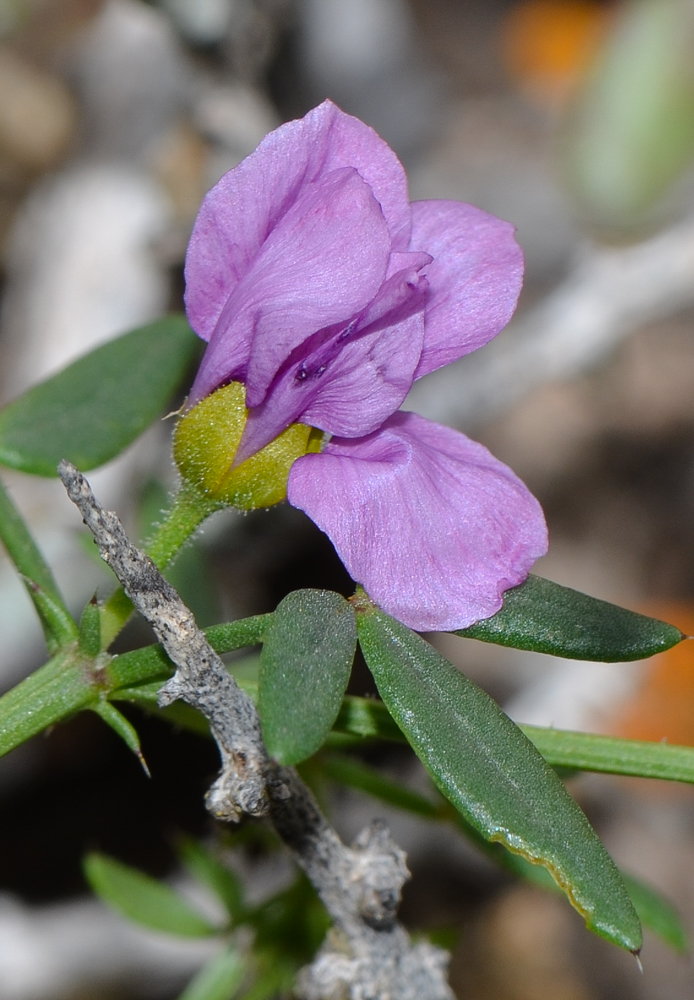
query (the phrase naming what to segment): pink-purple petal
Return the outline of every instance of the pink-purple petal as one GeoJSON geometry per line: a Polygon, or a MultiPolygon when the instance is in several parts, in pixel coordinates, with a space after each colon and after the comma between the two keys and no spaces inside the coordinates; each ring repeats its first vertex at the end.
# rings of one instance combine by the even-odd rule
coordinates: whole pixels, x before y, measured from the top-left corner
{"type": "Polygon", "coordinates": [[[186,257],[186,309],[191,326],[202,339],[209,340],[230,294],[246,272],[270,233],[306,187],[334,170],[346,167],[353,167],[371,188],[382,209],[390,234],[393,249],[406,251],[408,247],[411,221],[405,173],[395,154],[373,130],[357,119],[347,115],[328,100],[301,119],[287,123],[266,136],[257,149],[237,167],[225,175],[206,196],[196,221],[186,257]]]}
{"type": "Polygon", "coordinates": [[[521,290],[523,273],[523,254],[515,239],[513,226],[473,206],[456,201],[434,200],[412,203],[412,226],[411,249],[427,251],[434,259],[426,271],[431,288],[425,316],[426,327],[424,348],[416,374],[417,378],[448,364],[484,345],[501,331],[513,314],[521,290]]]}
{"type": "Polygon", "coordinates": [[[333,439],[322,454],[304,456],[293,465],[289,479],[288,502],[305,511],[330,538],[353,579],[360,582],[378,605],[408,626],[421,631],[450,630],[466,627],[499,611],[504,590],[523,582],[535,560],[547,550],[547,530],[540,505],[514,473],[482,447],[461,434],[408,412],[393,415],[378,432],[359,440],[333,439]]]}
{"type": "Polygon", "coordinates": [[[385,277],[390,254],[390,240],[383,213],[370,188],[353,168],[340,168],[304,188],[271,231],[231,295],[219,319],[191,393],[195,402],[222,382],[233,377],[246,381],[248,406],[259,406],[281,365],[298,345],[321,329],[357,315],[376,295],[385,277]]]}
{"type": "Polygon", "coordinates": [[[409,391],[420,355],[424,336],[424,308],[429,284],[419,271],[432,260],[427,254],[396,253],[391,256],[390,271],[394,260],[402,267],[384,282],[376,296],[356,319],[346,326],[326,330],[302,343],[274,379],[262,404],[251,409],[236,458],[237,465],[265,446],[293,422],[301,421],[334,435],[357,437],[371,433],[400,406],[409,391]]]}

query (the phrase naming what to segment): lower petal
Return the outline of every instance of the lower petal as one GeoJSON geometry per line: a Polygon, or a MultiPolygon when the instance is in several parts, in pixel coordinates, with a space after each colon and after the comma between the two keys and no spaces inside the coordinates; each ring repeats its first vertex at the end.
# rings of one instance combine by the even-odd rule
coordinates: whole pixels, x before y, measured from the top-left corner
{"type": "Polygon", "coordinates": [[[457,432],[410,413],[400,412],[389,418],[380,430],[360,440],[333,439],[322,454],[302,456],[291,469],[288,488],[289,503],[305,511],[330,538],[352,577],[363,585],[376,604],[410,627],[423,632],[461,629],[494,614],[501,607],[503,591],[524,581],[535,560],[547,551],[547,529],[540,505],[514,473],[479,444],[457,432]]]}

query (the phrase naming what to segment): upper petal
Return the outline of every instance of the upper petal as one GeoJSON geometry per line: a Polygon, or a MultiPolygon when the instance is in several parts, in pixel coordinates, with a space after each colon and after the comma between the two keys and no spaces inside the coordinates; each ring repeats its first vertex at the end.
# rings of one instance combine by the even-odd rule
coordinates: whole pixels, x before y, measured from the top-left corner
{"type": "Polygon", "coordinates": [[[288,489],[289,503],[304,510],[330,538],[352,577],[363,585],[375,603],[410,627],[422,631],[461,629],[500,610],[503,591],[524,581],[534,561],[547,551],[547,530],[540,505],[514,473],[479,444],[457,432],[410,413],[399,412],[390,418],[378,432],[359,440],[333,439],[322,454],[302,456],[291,468],[288,489]]]}
{"type": "Polygon", "coordinates": [[[300,195],[303,189],[334,170],[353,166],[370,187],[384,214],[394,249],[406,250],[409,242],[411,219],[404,171],[393,151],[370,127],[326,101],[301,119],[287,123],[269,134],[252,154],[220,180],[205,197],[194,227],[186,258],[186,305],[189,321],[200,337],[209,340],[229,296],[274,227],[300,195]]]}
{"type": "Polygon", "coordinates": [[[456,201],[434,200],[412,203],[412,226],[411,249],[427,251],[434,259],[426,272],[431,288],[425,315],[425,342],[416,377],[420,377],[481,347],[500,332],[512,316],[521,290],[523,273],[523,254],[515,239],[513,226],[473,206],[456,201]]]}
{"type": "Polygon", "coordinates": [[[392,254],[389,269],[400,266],[383,284],[374,298],[357,318],[346,326],[326,330],[304,342],[292,354],[274,380],[262,404],[251,409],[236,459],[239,463],[264,446],[294,421],[302,421],[334,435],[360,437],[373,431],[400,406],[412,385],[413,377],[421,352],[424,334],[424,312],[428,283],[418,272],[432,259],[424,254],[392,254]]]}
{"type": "Polygon", "coordinates": [[[275,225],[224,305],[192,391],[194,402],[231,377],[246,381],[248,406],[260,405],[274,376],[291,352],[311,335],[331,324],[347,322],[373,299],[384,280],[389,259],[390,239],[383,213],[370,188],[354,168],[340,168],[307,185],[275,225]]]}

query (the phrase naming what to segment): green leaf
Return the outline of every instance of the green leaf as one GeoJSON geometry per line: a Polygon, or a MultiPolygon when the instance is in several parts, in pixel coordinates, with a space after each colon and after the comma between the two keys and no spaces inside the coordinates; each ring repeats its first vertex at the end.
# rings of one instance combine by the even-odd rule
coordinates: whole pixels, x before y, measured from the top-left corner
{"type": "Polygon", "coordinates": [[[229,947],[206,963],[189,984],[180,996],[178,1000],[231,1000],[236,994],[243,980],[246,970],[246,966],[242,957],[234,947],[229,947]]]}
{"type": "Polygon", "coordinates": [[[44,729],[81,709],[87,708],[96,702],[99,696],[98,691],[91,683],[85,663],[68,650],[59,654],[0,698],[0,756],[4,755],[44,729]]]}
{"type": "Polygon", "coordinates": [[[214,935],[219,932],[190,906],[185,899],[167,885],[133,868],[106,855],[94,852],[87,855],[84,861],[85,875],[93,891],[105,902],[131,921],[152,929],[184,937],[202,937],[214,935]]]}
{"type": "Polygon", "coordinates": [[[264,740],[270,755],[283,764],[295,764],[312,755],[324,742],[338,714],[349,678],[357,641],[355,618],[351,605],[340,595],[328,591],[300,590],[288,595],[277,607],[271,624],[265,633],[261,659],[258,706],[264,740]]]}
{"type": "Polygon", "coordinates": [[[74,619],[67,610],[61,598],[57,599],[32,580],[24,576],[23,581],[37,611],[43,628],[48,653],[55,653],[73,644],[78,637],[78,628],[74,619]]]}
{"type": "Polygon", "coordinates": [[[41,476],[56,476],[59,460],[67,459],[85,471],[115,458],[160,415],[180,386],[198,351],[199,343],[183,316],[173,315],[126,334],[97,348],[48,380],[34,387],[0,411],[0,464],[41,476]]]}
{"type": "Polygon", "coordinates": [[[486,839],[500,843],[534,863],[546,866],[591,929],[611,941],[636,953],[641,947],[641,927],[618,871],[584,815],[542,756],[488,695],[461,674],[420,637],[373,606],[363,608],[358,620],[360,643],[383,700],[443,794],[486,839]]]}
{"type": "Polygon", "coordinates": [[[104,720],[125,743],[138,759],[147,777],[151,777],[149,769],[143,756],[138,733],[129,721],[112,704],[104,700],[99,700],[89,707],[104,720]]]}
{"type": "Polygon", "coordinates": [[[79,625],[79,647],[86,656],[97,657],[101,651],[101,618],[100,609],[95,595],[84,608],[79,625]]]}
{"type": "Polygon", "coordinates": [[[521,729],[551,765],[590,771],[694,783],[694,748],[689,747],[602,736],[585,733],[522,725],[521,729]]]}
{"type": "Polygon", "coordinates": [[[224,905],[230,917],[234,920],[238,920],[244,912],[243,886],[234,872],[214,856],[211,851],[192,838],[184,837],[178,843],[178,853],[186,867],[193,876],[205,884],[217,895],[224,905]]]}
{"type": "Polygon", "coordinates": [[[538,577],[530,575],[524,583],[505,592],[503,606],[497,614],[455,634],[501,645],[576,659],[609,662],[618,662],[642,659],[671,648],[686,637],[672,625],[630,611],[538,577]]]}
{"type": "Polygon", "coordinates": [[[12,562],[22,577],[42,624],[49,653],[54,653],[77,638],[77,627],[67,609],[50,569],[39,550],[27,526],[4,486],[0,480],[0,537],[12,562]]]}
{"type": "MultiPolygon", "coordinates": [[[[356,788],[385,802],[418,814],[428,819],[445,821],[453,819],[460,831],[489,857],[503,868],[524,879],[545,889],[562,892],[547,869],[527,861],[521,856],[502,849],[500,844],[487,841],[458,813],[453,811],[443,798],[438,804],[382,776],[378,771],[351,757],[330,754],[320,758],[320,765],[328,776],[347,786],[356,788]]],[[[658,892],[622,870],[621,874],[637,914],[643,925],[656,934],[677,952],[686,952],[689,946],[686,931],[679,915],[670,903],[658,892]]]]}

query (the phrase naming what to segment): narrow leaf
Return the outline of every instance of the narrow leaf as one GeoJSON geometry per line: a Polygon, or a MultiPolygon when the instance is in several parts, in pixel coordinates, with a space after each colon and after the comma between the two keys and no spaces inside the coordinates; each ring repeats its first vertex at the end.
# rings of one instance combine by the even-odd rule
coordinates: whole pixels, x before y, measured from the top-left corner
{"type": "Polygon", "coordinates": [[[569,658],[608,662],[618,662],[642,659],[671,648],[686,637],[673,625],[636,613],[544,579],[530,575],[524,583],[505,592],[503,606],[497,614],[455,634],[492,643],[569,658]]]}
{"type": "Polygon", "coordinates": [[[56,476],[58,462],[65,457],[84,471],[101,465],[118,455],[162,413],[181,384],[199,349],[199,343],[183,316],[173,315],[128,333],[97,348],[48,380],[34,387],[0,411],[0,463],[22,471],[44,476],[56,476]]]}
{"type": "Polygon", "coordinates": [[[312,755],[324,742],[338,714],[349,678],[357,641],[355,618],[351,605],[340,595],[328,591],[300,590],[288,595],[277,607],[271,624],[265,633],[260,668],[258,705],[264,738],[269,754],[285,765],[297,763],[312,755]]]}
{"type": "MultiPolygon", "coordinates": [[[[502,867],[523,879],[546,889],[557,892],[562,891],[546,868],[526,861],[522,856],[504,850],[500,844],[488,841],[443,799],[435,803],[384,777],[376,770],[353,758],[333,754],[321,758],[320,763],[326,774],[345,785],[356,788],[380,800],[434,820],[453,820],[460,831],[491,859],[502,867]]],[[[679,914],[664,896],[633,876],[622,871],[621,874],[637,914],[643,925],[657,935],[677,952],[686,952],[688,948],[687,934],[679,914]]]]}
{"type": "Polygon", "coordinates": [[[104,720],[125,743],[138,759],[147,777],[152,777],[142,753],[139,737],[134,727],[112,704],[104,700],[99,700],[91,706],[92,710],[104,720]]]}
{"type": "Polygon", "coordinates": [[[100,609],[95,595],[84,608],[79,625],[79,647],[86,656],[97,657],[101,651],[101,618],[100,609]]]}
{"type": "Polygon", "coordinates": [[[65,605],[50,569],[39,550],[27,526],[4,486],[0,480],[0,539],[4,545],[11,560],[22,577],[42,623],[49,653],[56,653],[60,647],[66,645],[77,637],[77,628],[65,605]]]}
{"type": "Polygon", "coordinates": [[[60,597],[57,601],[54,596],[33,581],[24,577],[24,583],[31,597],[43,628],[47,648],[49,653],[55,653],[74,643],[78,636],[78,629],[74,619],[67,610],[60,597]]]}
{"type": "Polygon", "coordinates": [[[191,838],[185,837],[178,842],[178,854],[191,874],[205,884],[219,897],[231,918],[237,920],[244,911],[243,888],[240,881],[234,872],[217,858],[208,848],[191,838]]]}
{"type": "Polygon", "coordinates": [[[148,928],[186,937],[202,937],[217,934],[217,930],[190,906],[185,899],[167,885],[104,854],[90,852],[84,860],[84,871],[91,888],[102,900],[132,921],[148,928]]]}
{"type": "Polygon", "coordinates": [[[584,733],[524,725],[520,727],[550,764],[583,770],[694,783],[694,748],[689,747],[617,738],[584,733]]]}
{"type": "Polygon", "coordinates": [[[461,674],[421,638],[371,605],[363,607],[358,619],[359,639],[383,700],[443,794],[486,839],[498,842],[532,862],[545,865],[592,929],[612,942],[637,953],[641,946],[641,928],[621,877],[580,808],[535,748],[489,696],[461,674]]]}
{"type": "Polygon", "coordinates": [[[0,757],[9,752],[49,726],[74,713],[95,703],[98,698],[98,690],[91,685],[84,663],[78,660],[70,650],[57,655],[46,664],[0,698],[0,757]]]}
{"type": "Polygon", "coordinates": [[[231,1000],[236,994],[244,978],[246,967],[242,957],[234,947],[226,948],[202,967],[180,996],[178,1000],[231,1000]]]}

